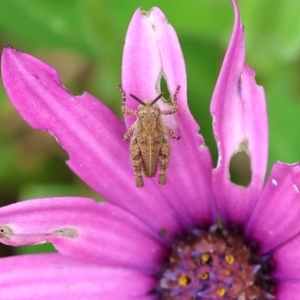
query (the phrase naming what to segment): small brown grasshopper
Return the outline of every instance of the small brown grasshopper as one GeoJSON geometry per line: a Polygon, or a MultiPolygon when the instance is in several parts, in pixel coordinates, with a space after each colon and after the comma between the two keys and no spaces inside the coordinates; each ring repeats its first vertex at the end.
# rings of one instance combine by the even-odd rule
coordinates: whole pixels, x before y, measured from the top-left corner
{"type": "Polygon", "coordinates": [[[155,103],[162,97],[162,93],[153,100],[142,100],[135,96],[130,94],[131,97],[140,103],[140,104],[137,110],[130,110],[125,107],[126,101],[126,95],[120,84],[119,88],[122,94],[122,113],[128,115],[136,115],[137,119],[129,129],[123,136],[124,140],[128,140],[132,133],[132,138],[130,142],[130,155],[134,171],[137,187],[142,188],[144,185],[142,171],[146,177],[154,177],[156,173],[158,162],[159,164],[159,185],[166,185],[166,176],[170,154],[170,142],[167,133],[174,139],[179,139],[180,137],[175,134],[168,124],[163,121],[161,115],[165,115],[174,114],[177,110],[177,94],[180,88],[178,85],[173,98],[174,102],[173,107],[167,110],[160,110],[159,106],[155,103]]]}

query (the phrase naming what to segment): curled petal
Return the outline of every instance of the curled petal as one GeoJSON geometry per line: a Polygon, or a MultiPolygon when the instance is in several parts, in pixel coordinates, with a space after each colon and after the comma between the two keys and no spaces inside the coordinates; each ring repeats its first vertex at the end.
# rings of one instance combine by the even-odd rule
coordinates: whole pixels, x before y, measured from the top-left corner
{"type": "Polygon", "coordinates": [[[93,264],[68,258],[56,253],[50,254],[26,255],[4,258],[0,259],[0,267],[1,271],[0,282],[0,298],[8,300],[27,299],[33,300],[38,299],[104,299],[110,300],[121,299],[151,299],[147,294],[152,289],[155,284],[154,279],[130,269],[103,267],[93,264]]]}
{"type": "Polygon", "coordinates": [[[265,253],[284,243],[300,232],[300,203],[300,164],[289,165],[278,162],[272,168],[271,173],[263,191],[248,223],[245,232],[246,236],[253,241],[257,242],[261,252],[265,253]]]}
{"type": "Polygon", "coordinates": [[[254,77],[254,71],[245,64],[245,51],[243,27],[240,21],[240,14],[236,1],[232,0],[235,10],[235,20],[234,27],[231,39],[213,95],[211,105],[211,113],[213,117],[213,128],[215,137],[218,145],[219,155],[218,164],[213,174],[213,187],[220,213],[223,222],[228,224],[229,220],[235,223],[243,224],[249,217],[263,186],[265,173],[267,164],[268,144],[268,136],[267,115],[265,99],[263,88],[256,85],[254,77]],[[247,187],[237,185],[230,181],[230,163],[233,156],[240,151],[245,151],[250,158],[251,174],[251,181],[247,187]]]}
{"type": "MultiPolygon", "coordinates": [[[[175,93],[177,86],[181,86],[177,95],[178,109],[176,113],[166,116],[162,116],[163,120],[177,133],[181,136],[180,140],[170,139],[171,152],[167,178],[167,185],[160,188],[163,195],[167,195],[170,200],[170,204],[179,215],[187,227],[192,227],[200,223],[210,223],[215,221],[215,207],[211,189],[211,177],[212,163],[209,151],[204,145],[203,137],[198,134],[199,128],[192,116],[187,105],[187,89],[185,63],[177,36],[173,28],[167,21],[165,15],[156,6],[148,12],[144,12],[138,9],[131,20],[126,37],[123,55],[122,70],[122,85],[127,96],[126,107],[130,109],[137,109],[138,103],[128,94],[132,94],[141,99],[155,99],[160,92],[160,82],[162,75],[166,80],[171,96],[175,93]]],[[[125,120],[128,127],[136,120],[136,116],[126,116],[125,120]]],[[[159,107],[164,110],[171,108],[170,103],[158,102],[159,107]]]]}
{"type": "Polygon", "coordinates": [[[127,266],[152,270],[161,266],[161,259],[165,254],[165,248],[159,243],[156,235],[140,221],[130,214],[111,204],[103,202],[99,203],[87,198],[65,197],[61,198],[49,198],[25,201],[0,208],[0,242],[16,246],[20,245],[51,242],[61,254],[98,263],[102,265],[121,266],[127,266]]]}
{"type": "MultiPolygon", "coordinates": [[[[128,146],[122,138],[122,134],[126,131],[125,126],[108,108],[87,92],[80,96],[72,96],[62,85],[57,71],[43,62],[34,57],[7,47],[3,51],[1,68],[4,86],[13,104],[24,119],[33,127],[47,132],[54,136],[69,155],[68,165],[75,173],[96,191],[111,202],[129,211],[158,232],[163,229],[167,229],[168,234],[174,231],[181,232],[181,219],[166,200],[166,193],[162,192],[156,181],[149,181],[143,190],[136,188],[131,164],[128,153],[128,146]]],[[[174,191],[170,196],[176,195],[174,191]]]]}

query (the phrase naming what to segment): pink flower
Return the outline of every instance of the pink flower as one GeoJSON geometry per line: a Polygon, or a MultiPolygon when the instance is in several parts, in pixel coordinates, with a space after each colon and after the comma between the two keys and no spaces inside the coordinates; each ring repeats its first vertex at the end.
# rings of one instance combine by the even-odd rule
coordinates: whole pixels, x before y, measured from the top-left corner
{"type": "MultiPolygon", "coordinates": [[[[45,242],[53,243],[58,252],[4,258],[0,260],[0,299],[7,299],[188,299],[260,299],[297,300],[300,292],[300,207],[299,203],[300,169],[299,164],[289,165],[278,162],[274,165],[268,180],[264,185],[268,147],[267,114],[263,89],[255,84],[254,71],[246,65],[243,30],[236,1],[232,0],[235,11],[235,21],[231,39],[213,95],[211,109],[213,128],[219,151],[218,165],[214,170],[209,152],[187,105],[185,66],[180,46],[174,30],[157,7],[146,14],[137,9],[129,26],[124,51],[122,70],[122,86],[127,94],[133,94],[142,99],[154,99],[158,94],[157,86],[162,75],[166,78],[170,93],[174,95],[177,85],[181,86],[178,96],[178,112],[163,119],[182,137],[179,141],[172,141],[167,185],[158,186],[157,178],[145,179],[145,188],[136,188],[127,144],[121,136],[135,119],[126,116],[126,126],[106,107],[91,95],[72,96],[61,84],[57,71],[38,59],[9,47],[4,50],[2,58],[2,74],[4,86],[10,99],[24,119],[33,127],[51,133],[69,154],[68,165],[78,176],[109,202],[96,203],[93,199],[74,197],[62,197],[30,200],[0,208],[0,241],[15,246],[45,242]],[[246,187],[236,185],[230,181],[229,167],[232,156],[243,149],[249,155],[252,175],[250,184],[246,187]],[[222,227],[215,226],[219,220],[223,223],[222,227]]],[[[127,108],[136,109],[138,102],[127,96],[127,108]]]]}

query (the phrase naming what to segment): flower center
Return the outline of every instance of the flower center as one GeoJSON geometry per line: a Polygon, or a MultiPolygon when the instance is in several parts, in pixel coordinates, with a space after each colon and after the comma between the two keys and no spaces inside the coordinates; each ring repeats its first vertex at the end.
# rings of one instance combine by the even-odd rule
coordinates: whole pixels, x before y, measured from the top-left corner
{"type": "Polygon", "coordinates": [[[208,231],[196,229],[183,239],[178,240],[173,244],[171,254],[165,267],[160,277],[160,282],[156,289],[160,295],[162,300],[190,300],[213,299],[252,300],[256,300],[273,299],[273,285],[270,274],[273,265],[268,256],[262,256],[257,253],[252,245],[247,245],[243,242],[243,238],[236,232],[218,228],[214,226],[208,231]]]}

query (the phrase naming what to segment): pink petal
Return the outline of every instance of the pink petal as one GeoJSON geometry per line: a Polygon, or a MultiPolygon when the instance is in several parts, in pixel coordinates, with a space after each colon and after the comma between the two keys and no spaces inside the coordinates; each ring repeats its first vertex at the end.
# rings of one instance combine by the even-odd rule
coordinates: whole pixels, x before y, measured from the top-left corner
{"type": "Polygon", "coordinates": [[[284,244],[274,250],[272,254],[272,260],[274,261],[274,265],[275,269],[273,273],[272,277],[278,280],[296,280],[294,279],[300,280],[300,236],[299,234],[284,244]]]}
{"type": "Polygon", "coordinates": [[[274,299],[279,300],[299,300],[300,290],[300,281],[296,281],[292,282],[282,282],[277,284],[277,286],[276,291],[277,289],[276,298],[274,299]]]}
{"type": "Polygon", "coordinates": [[[107,265],[118,266],[127,266],[155,270],[160,267],[167,250],[158,242],[158,235],[149,230],[142,222],[123,210],[109,203],[99,203],[87,198],[63,197],[65,198],[49,198],[25,201],[0,208],[0,242],[15,246],[47,242],[51,242],[61,254],[107,265]]]}
{"type": "Polygon", "coordinates": [[[223,222],[228,224],[229,220],[234,223],[238,223],[243,224],[249,217],[263,186],[267,163],[268,145],[268,136],[267,115],[265,99],[263,88],[256,85],[254,77],[254,71],[245,64],[245,51],[243,27],[240,20],[240,14],[236,1],[232,0],[235,10],[235,21],[232,36],[212,98],[211,109],[211,113],[213,117],[213,128],[219,151],[219,161],[213,175],[213,185],[214,191],[221,216],[223,222]],[[230,162],[233,155],[242,150],[243,145],[247,145],[247,151],[251,160],[251,164],[252,178],[249,186],[245,187],[237,185],[231,182],[229,170],[230,162]]]}
{"type": "Polygon", "coordinates": [[[247,225],[245,233],[248,238],[258,243],[261,252],[265,253],[285,242],[300,232],[300,207],[299,203],[300,199],[300,164],[289,165],[278,162],[273,166],[268,180],[250,219],[247,225]]]}
{"type": "Polygon", "coordinates": [[[0,282],[0,298],[5,300],[16,299],[78,299],[105,299],[109,300],[122,299],[152,299],[147,297],[147,293],[155,286],[155,280],[134,270],[119,268],[100,267],[99,265],[83,262],[85,261],[74,260],[55,253],[51,254],[26,255],[4,258],[0,259],[0,267],[1,271],[0,282]]]}
{"type": "MultiPolygon", "coordinates": [[[[43,130],[53,135],[68,153],[70,158],[67,163],[74,172],[101,195],[135,215],[158,232],[166,228],[167,235],[173,231],[180,232],[180,222],[184,222],[174,211],[167,202],[167,193],[171,188],[162,189],[155,181],[149,181],[143,190],[136,188],[131,164],[129,158],[128,146],[122,138],[122,134],[126,131],[123,123],[105,106],[90,94],[85,93],[81,96],[73,96],[62,86],[57,71],[41,61],[31,56],[8,47],[4,49],[2,59],[2,74],[4,86],[11,100],[21,115],[32,127],[43,130]]],[[[176,195],[176,190],[170,196],[176,195]]]]}
{"type": "MultiPolygon", "coordinates": [[[[147,14],[138,9],[131,20],[126,37],[123,55],[122,70],[122,85],[127,97],[126,106],[131,109],[137,109],[138,103],[128,95],[133,94],[141,99],[155,99],[160,92],[159,82],[163,74],[167,82],[169,90],[173,96],[178,85],[180,85],[180,90],[177,97],[178,101],[178,110],[175,114],[162,117],[181,138],[177,140],[170,138],[171,152],[167,178],[167,185],[160,188],[162,194],[166,195],[174,209],[184,221],[187,227],[192,227],[200,223],[211,223],[215,221],[215,206],[211,189],[211,177],[212,163],[209,151],[204,145],[203,137],[198,134],[199,127],[190,113],[187,102],[187,92],[186,73],[184,60],[178,39],[173,27],[168,23],[165,16],[158,8],[154,7],[147,14]]],[[[125,120],[128,128],[135,121],[136,117],[126,116],[125,120]]],[[[167,109],[171,105],[158,101],[159,106],[163,109],[167,109]]]]}

